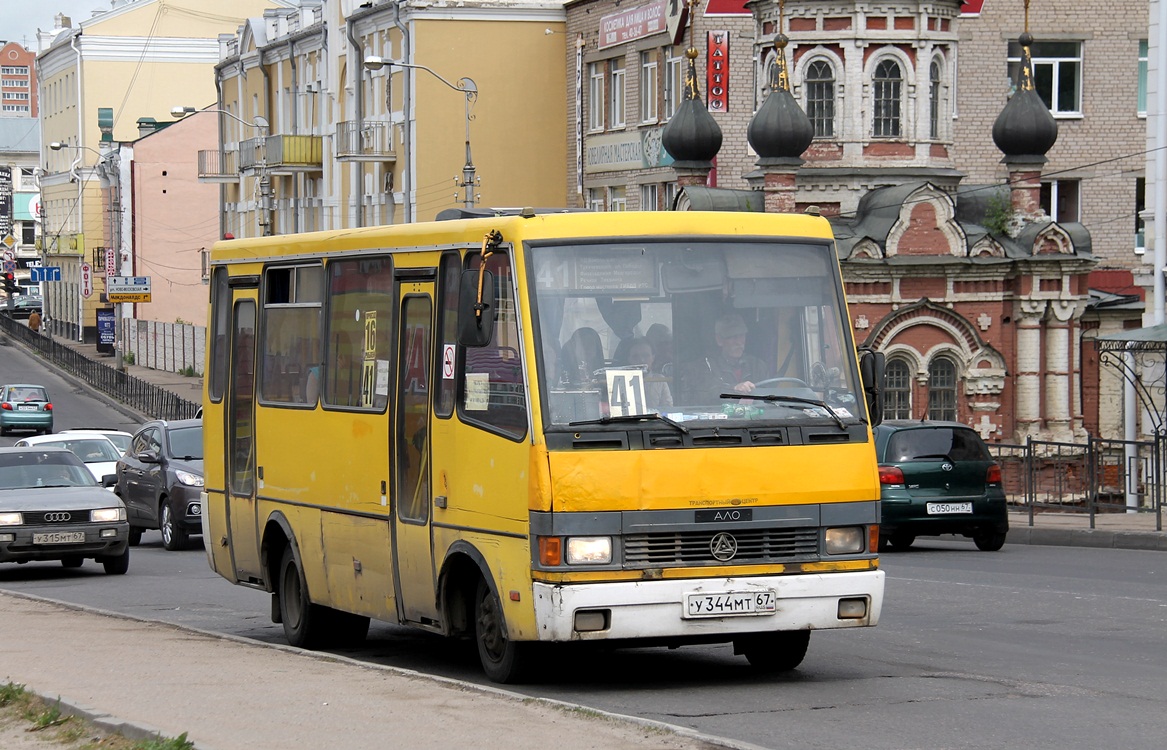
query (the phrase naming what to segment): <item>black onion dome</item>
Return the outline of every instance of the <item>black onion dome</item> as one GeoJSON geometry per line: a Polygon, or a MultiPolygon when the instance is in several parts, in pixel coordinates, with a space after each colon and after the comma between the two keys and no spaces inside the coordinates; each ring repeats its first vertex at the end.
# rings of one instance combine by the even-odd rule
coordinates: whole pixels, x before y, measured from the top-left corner
{"type": "Polygon", "coordinates": [[[662,144],[674,160],[673,167],[709,169],[722,144],[722,133],[715,119],[698,98],[695,63],[696,49],[686,51],[688,62],[684,100],[662,130],[662,144]]]}
{"type": "Polygon", "coordinates": [[[1057,122],[1034,88],[1032,83],[1029,47],[1033,38],[1027,33],[1020,38],[1023,49],[1023,62],[1017,89],[995,121],[992,132],[994,143],[1005,155],[1005,161],[1045,163],[1045,154],[1055,145],[1058,133],[1057,122]]]}
{"type": "Polygon", "coordinates": [[[758,166],[764,166],[776,162],[801,162],[801,157],[814,139],[814,128],[808,117],[789,90],[789,79],[786,66],[785,51],[788,41],[784,34],[779,34],[775,45],[779,53],[770,83],[770,91],[762,105],[750,121],[747,132],[748,141],[759,156],[758,166]]]}

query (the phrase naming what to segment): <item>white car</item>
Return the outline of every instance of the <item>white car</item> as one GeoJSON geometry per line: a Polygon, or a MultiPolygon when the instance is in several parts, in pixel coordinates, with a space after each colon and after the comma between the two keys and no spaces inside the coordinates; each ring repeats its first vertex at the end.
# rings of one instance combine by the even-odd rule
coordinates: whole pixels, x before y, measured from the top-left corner
{"type": "Polygon", "coordinates": [[[54,446],[68,449],[80,458],[99,484],[105,475],[117,475],[117,462],[121,455],[116,446],[109,438],[97,433],[56,433],[54,434],[27,437],[15,442],[14,447],[36,447],[54,446]]]}
{"type": "Polygon", "coordinates": [[[64,430],[56,434],[69,434],[73,433],[88,434],[98,434],[104,436],[114,443],[120,454],[124,454],[129,447],[132,440],[132,434],[124,431],[100,428],[71,428],[64,430]]]}

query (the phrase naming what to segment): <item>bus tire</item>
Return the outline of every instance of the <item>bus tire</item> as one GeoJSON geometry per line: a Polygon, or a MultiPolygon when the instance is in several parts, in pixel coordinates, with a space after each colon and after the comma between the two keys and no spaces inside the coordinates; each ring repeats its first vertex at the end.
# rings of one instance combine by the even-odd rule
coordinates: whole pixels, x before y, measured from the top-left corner
{"type": "Polygon", "coordinates": [[[291,547],[289,545],[284,551],[279,570],[279,597],[281,618],[285,635],[290,645],[307,649],[316,649],[326,645],[328,632],[329,609],[320,605],[312,604],[304,576],[291,547]]]}
{"type": "Polygon", "coordinates": [[[810,631],[779,631],[746,635],[734,640],[735,653],[743,654],[754,669],[767,673],[779,673],[797,668],[805,658],[809,643],[810,631]]]}
{"type": "Polygon", "coordinates": [[[492,681],[505,684],[520,682],[526,671],[530,644],[511,641],[507,634],[504,614],[499,599],[485,580],[480,579],[475,597],[474,620],[475,637],[479,658],[486,675],[492,681]]]}

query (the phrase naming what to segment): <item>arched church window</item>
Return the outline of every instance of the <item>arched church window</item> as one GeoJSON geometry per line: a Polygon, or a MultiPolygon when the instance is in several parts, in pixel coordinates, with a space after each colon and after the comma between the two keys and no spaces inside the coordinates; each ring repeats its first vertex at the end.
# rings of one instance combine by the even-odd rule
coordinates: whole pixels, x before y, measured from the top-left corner
{"type": "Polygon", "coordinates": [[[955,421],[957,417],[957,385],[956,366],[952,361],[944,357],[938,357],[929,364],[928,420],[938,420],[955,421]]]}
{"type": "Polygon", "coordinates": [[[873,136],[877,138],[891,138],[900,137],[902,132],[902,120],[901,116],[903,79],[900,65],[895,59],[884,59],[876,66],[873,78],[873,136]]]}
{"type": "Polygon", "coordinates": [[[912,384],[911,369],[907,362],[901,359],[889,359],[885,367],[884,414],[886,419],[912,419],[911,406],[911,388],[912,384]]]}
{"type": "Polygon", "coordinates": [[[930,66],[930,86],[929,90],[930,116],[930,138],[937,141],[940,137],[941,81],[941,67],[938,60],[933,60],[930,66]]]}
{"type": "Polygon", "coordinates": [[[830,63],[824,60],[817,60],[810,63],[806,69],[804,83],[806,90],[806,112],[814,128],[814,138],[829,138],[835,136],[835,76],[833,68],[830,63]]]}

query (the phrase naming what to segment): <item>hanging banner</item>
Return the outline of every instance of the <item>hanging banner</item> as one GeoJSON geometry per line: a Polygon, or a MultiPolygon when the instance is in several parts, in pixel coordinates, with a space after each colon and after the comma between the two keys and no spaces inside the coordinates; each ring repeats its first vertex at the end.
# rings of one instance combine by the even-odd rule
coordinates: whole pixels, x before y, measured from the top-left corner
{"type": "Polygon", "coordinates": [[[707,109],[712,113],[727,112],[729,99],[728,87],[729,57],[729,35],[727,31],[709,31],[707,38],[707,109]]]}

